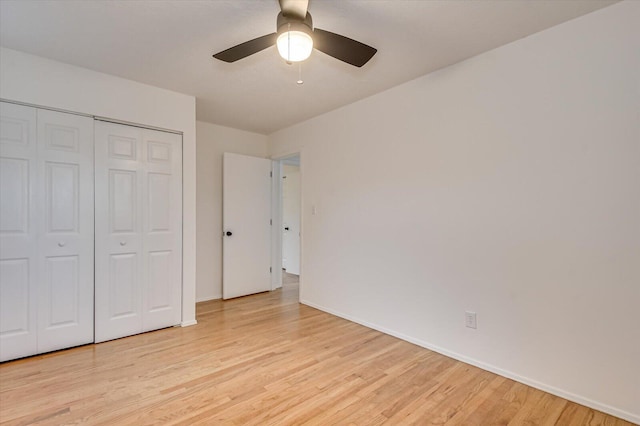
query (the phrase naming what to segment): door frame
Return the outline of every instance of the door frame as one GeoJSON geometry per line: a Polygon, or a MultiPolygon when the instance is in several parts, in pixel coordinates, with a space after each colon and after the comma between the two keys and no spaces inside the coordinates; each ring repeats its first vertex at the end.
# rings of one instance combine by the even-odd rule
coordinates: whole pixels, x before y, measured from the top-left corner
{"type": "Polygon", "coordinates": [[[282,233],[283,222],[282,199],[283,192],[282,177],[282,170],[283,160],[297,156],[300,162],[300,251],[299,300],[302,300],[303,279],[304,261],[303,263],[304,231],[304,192],[303,155],[301,151],[297,150],[271,157],[272,161],[272,216],[273,220],[272,233],[272,271],[271,282],[272,290],[282,287],[282,250],[283,246],[282,233]]]}

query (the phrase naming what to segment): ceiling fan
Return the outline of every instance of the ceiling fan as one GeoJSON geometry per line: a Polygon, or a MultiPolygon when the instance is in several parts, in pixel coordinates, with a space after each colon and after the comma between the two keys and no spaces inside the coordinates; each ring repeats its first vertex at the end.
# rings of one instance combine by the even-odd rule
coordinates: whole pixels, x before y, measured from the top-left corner
{"type": "Polygon", "coordinates": [[[233,62],[261,51],[275,44],[281,56],[289,63],[303,61],[309,57],[313,48],[342,61],[357,67],[361,67],[369,61],[377,51],[377,49],[347,37],[314,27],[311,16],[308,12],[308,0],[279,0],[281,11],[277,17],[277,32],[260,37],[229,48],[213,55],[214,58],[227,62],[233,62]]]}

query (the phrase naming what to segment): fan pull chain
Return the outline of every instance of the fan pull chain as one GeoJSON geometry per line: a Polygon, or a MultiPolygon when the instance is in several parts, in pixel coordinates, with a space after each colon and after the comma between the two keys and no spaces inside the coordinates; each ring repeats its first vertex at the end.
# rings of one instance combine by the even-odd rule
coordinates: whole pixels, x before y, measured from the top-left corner
{"type": "Polygon", "coordinates": [[[302,65],[303,64],[299,63],[299,74],[298,79],[296,83],[299,85],[301,85],[305,82],[302,79],[302,68],[301,70],[302,65]]]}

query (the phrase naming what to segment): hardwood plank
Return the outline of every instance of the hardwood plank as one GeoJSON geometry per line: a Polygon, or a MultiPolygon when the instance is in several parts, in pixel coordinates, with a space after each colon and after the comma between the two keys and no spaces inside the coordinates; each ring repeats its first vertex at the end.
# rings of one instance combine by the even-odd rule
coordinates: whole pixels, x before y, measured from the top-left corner
{"type": "Polygon", "coordinates": [[[475,425],[508,424],[553,425],[625,425],[629,423],[568,401],[298,303],[297,284],[287,284],[282,290],[226,301],[210,301],[197,304],[198,325],[185,328],[171,328],[94,345],[90,345],[0,364],[0,423],[8,425],[42,424],[179,425],[209,424],[234,425],[347,425],[406,424],[475,425]]]}

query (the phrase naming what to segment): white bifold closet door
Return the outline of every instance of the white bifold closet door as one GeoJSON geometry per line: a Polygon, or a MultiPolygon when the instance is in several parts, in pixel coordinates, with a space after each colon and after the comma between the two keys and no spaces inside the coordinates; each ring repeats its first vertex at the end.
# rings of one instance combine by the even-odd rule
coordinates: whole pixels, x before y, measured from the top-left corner
{"type": "Polygon", "coordinates": [[[118,124],[96,121],[95,126],[96,199],[95,310],[95,341],[99,342],[179,324],[181,320],[182,261],[182,139],[180,135],[118,124]]]}
{"type": "Polygon", "coordinates": [[[1,102],[0,173],[0,360],[6,360],[93,342],[93,226],[93,119],[86,117],[1,102]]]}
{"type": "Polygon", "coordinates": [[[37,353],[37,296],[38,290],[37,267],[38,263],[36,213],[37,156],[36,121],[36,109],[10,104],[0,103],[0,277],[0,360],[4,361],[37,353]]]}

